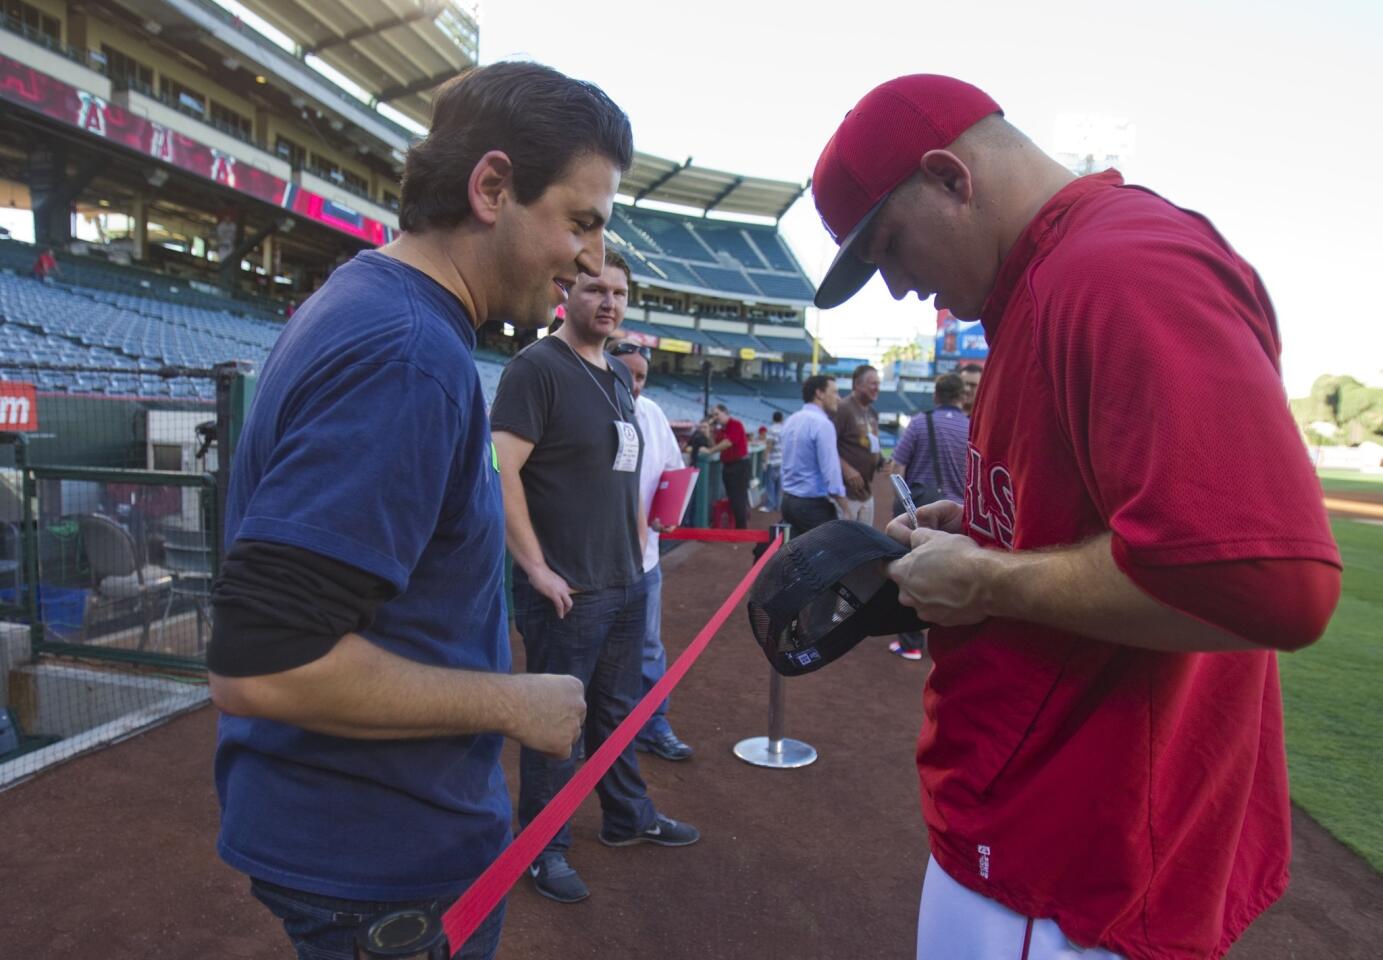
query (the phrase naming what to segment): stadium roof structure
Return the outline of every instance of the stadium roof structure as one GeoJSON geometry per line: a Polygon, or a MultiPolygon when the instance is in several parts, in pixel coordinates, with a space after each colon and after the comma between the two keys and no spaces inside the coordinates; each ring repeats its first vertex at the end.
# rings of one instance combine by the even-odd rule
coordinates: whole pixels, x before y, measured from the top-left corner
{"type": "Polygon", "coordinates": [[[243,6],[288,36],[305,55],[314,55],[369,93],[378,103],[386,103],[426,127],[430,119],[432,88],[478,63],[478,28],[475,15],[457,0],[240,0],[243,6]]]}
{"type": "Polygon", "coordinates": [[[646,199],[691,208],[705,213],[716,212],[757,216],[779,221],[808,188],[811,181],[800,183],[745,176],[694,165],[691,157],[679,162],[637,152],[631,170],[622,177],[620,190],[637,204],[646,199]]]}

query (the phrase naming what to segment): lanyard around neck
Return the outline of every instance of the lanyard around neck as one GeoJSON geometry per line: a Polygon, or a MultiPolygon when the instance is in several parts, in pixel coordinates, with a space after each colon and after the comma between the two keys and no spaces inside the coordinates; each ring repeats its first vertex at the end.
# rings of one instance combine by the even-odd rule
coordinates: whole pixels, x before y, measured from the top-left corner
{"type": "Polygon", "coordinates": [[[559,336],[557,338],[570,352],[579,365],[604,398],[611,406],[616,414],[617,419],[621,422],[627,422],[623,413],[616,400],[618,389],[622,384],[617,375],[610,371],[616,384],[615,397],[611,396],[593,375],[588,364],[565,339],[559,336]]]}

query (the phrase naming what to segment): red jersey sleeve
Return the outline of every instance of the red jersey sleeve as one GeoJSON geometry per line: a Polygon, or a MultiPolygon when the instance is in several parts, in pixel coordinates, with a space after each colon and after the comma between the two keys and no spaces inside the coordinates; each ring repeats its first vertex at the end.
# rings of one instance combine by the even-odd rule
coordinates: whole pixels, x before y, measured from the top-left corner
{"type": "Polygon", "coordinates": [[[1116,540],[1113,553],[1118,566],[1140,589],[1171,608],[1248,641],[1279,650],[1297,650],[1312,643],[1324,633],[1341,593],[1341,572],[1338,566],[1316,560],[1250,560],[1181,566],[1148,566],[1130,563],[1120,541],[1116,540]]]}
{"type": "Polygon", "coordinates": [[[1085,482],[1128,564],[1144,567],[1178,566],[1250,559],[1301,559],[1340,564],[1322,503],[1321,490],[1289,410],[1278,370],[1279,341],[1272,307],[1256,274],[1203,219],[1147,194],[1130,217],[1126,205],[1107,231],[1085,229],[1056,247],[1032,276],[1041,329],[1035,340],[1036,359],[1045,369],[1060,420],[1085,482]]]}

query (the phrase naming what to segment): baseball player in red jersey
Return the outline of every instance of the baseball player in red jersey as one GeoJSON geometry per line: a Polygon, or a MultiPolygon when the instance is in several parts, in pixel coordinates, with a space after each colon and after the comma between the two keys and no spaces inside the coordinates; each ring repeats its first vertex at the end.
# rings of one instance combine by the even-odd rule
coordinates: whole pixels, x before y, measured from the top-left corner
{"type": "Polygon", "coordinates": [[[982,320],[991,351],[974,411],[965,503],[924,506],[915,531],[904,516],[889,531],[913,549],[889,569],[905,600],[935,626],[917,757],[931,850],[919,915],[918,960],[1085,957],[1172,960],[1218,958],[1288,884],[1290,820],[1276,652],[1308,645],[1323,632],[1339,593],[1340,559],[1280,381],[1277,321],[1260,280],[1208,221],[1108,172],[1076,179],[1005,121],[997,104],[980,90],[949,77],[901,77],[872,90],[847,116],[821,155],[812,180],[816,206],[841,249],[816,298],[823,309],[844,302],[878,269],[896,299],[915,293],[962,318],[982,320]]]}

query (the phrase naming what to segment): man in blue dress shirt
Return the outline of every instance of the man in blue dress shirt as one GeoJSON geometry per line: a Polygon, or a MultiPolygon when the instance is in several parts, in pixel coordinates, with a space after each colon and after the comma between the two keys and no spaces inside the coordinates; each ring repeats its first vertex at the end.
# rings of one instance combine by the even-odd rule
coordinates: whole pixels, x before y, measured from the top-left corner
{"type": "Polygon", "coordinates": [[[843,514],[846,509],[846,493],[837,452],[837,436],[832,420],[839,403],[838,387],[832,378],[822,375],[808,377],[803,383],[804,406],[789,418],[782,428],[782,517],[790,526],[794,538],[843,514]]]}

